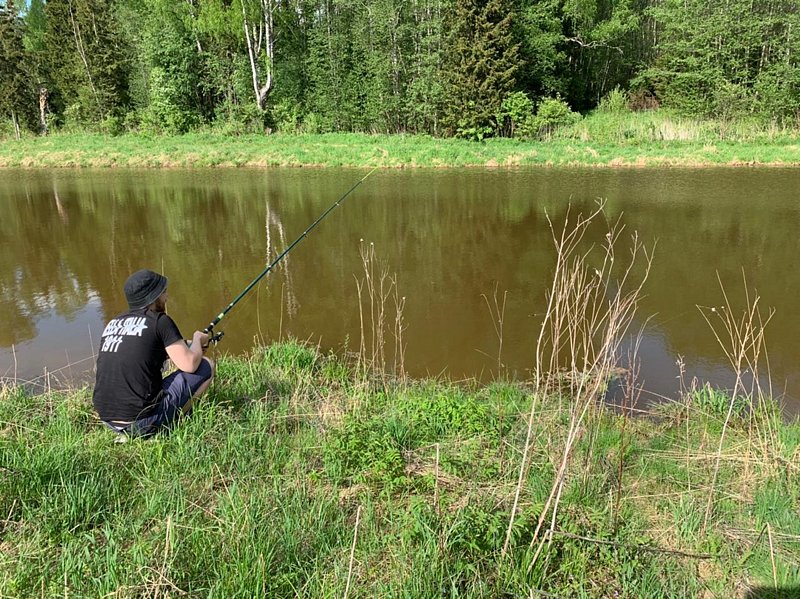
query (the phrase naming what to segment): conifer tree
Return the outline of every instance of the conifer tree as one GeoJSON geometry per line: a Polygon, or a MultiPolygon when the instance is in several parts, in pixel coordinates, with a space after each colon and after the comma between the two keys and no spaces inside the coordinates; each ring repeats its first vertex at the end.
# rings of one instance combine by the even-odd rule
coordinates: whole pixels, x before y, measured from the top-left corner
{"type": "Polygon", "coordinates": [[[121,112],[128,104],[128,75],[122,40],[117,31],[117,24],[111,0],[48,0],[45,5],[46,24],[45,45],[44,51],[47,70],[70,118],[83,123],[96,123],[121,112]]]}
{"type": "Polygon", "coordinates": [[[30,112],[31,106],[27,105],[30,101],[30,88],[26,71],[27,59],[23,43],[24,28],[13,1],[0,2],[0,118],[10,118],[13,124],[16,138],[20,138],[21,121],[24,117],[25,113],[30,112]]]}
{"type": "Polygon", "coordinates": [[[448,132],[478,139],[493,132],[497,125],[495,117],[504,98],[514,90],[518,65],[519,44],[515,42],[513,35],[513,14],[510,0],[456,0],[448,38],[447,72],[448,76],[445,99],[446,109],[443,120],[448,132]]]}

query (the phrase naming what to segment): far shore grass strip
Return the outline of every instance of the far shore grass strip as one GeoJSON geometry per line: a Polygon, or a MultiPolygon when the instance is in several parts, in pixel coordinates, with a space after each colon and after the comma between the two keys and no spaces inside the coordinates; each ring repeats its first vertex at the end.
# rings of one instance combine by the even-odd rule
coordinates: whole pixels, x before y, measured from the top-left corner
{"type": "Polygon", "coordinates": [[[234,137],[211,133],[191,133],[180,136],[151,136],[139,134],[112,136],[97,134],[57,134],[46,137],[27,137],[20,140],[5,139],[0,142],[0,168],[94,168],[327,167],[434,168],[468,167],[505,168],[536,166],[605,168],[795,166],[800,165],[800,140],[789,134],[770,139],[755,138],[751,141],[680,140],[599,142],[576,139],[554,139],[550,141],[524,141],[509,139],[489,139],[480,142],[407,135],[328,134],[306,135],[247,135],[234,137]]]}

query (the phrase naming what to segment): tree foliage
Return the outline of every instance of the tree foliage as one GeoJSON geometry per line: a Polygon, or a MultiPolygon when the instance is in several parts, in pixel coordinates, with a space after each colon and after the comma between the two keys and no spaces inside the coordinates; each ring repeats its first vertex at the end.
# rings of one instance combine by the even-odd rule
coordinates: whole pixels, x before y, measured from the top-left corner
{"type": "Polygon", "coordinates": [[[119,24],[111,3],[106,0],[49,0],[44,4],[46,23],[44,42],[44,58],[49,76],[58,93],[65,120],[78,124],[103,122],[106,118],[119,116],[129,105],[128,84],[129,67],[124,56],[124,41],[118,31],[119,24]]]}
{"type": "Polygon", "coordinates": [[[709,2],[698,0],[667,0],[650,8],[649,13],[660,27],[655,44],[656,58],[637,80],[648,85],[663,102],[691,115],[730,116],[761,112],[774,117],[798,117],[798,52],[800,48],[798,3],[792,0],[732,0],[709,2]]]}
{"type": "Polygon", "coordinates": [[[21,121],[26,119],[29,108],[29,99],[31,95],[31,90],[27,74],[30,68],[24,46],[24,25],[13,2],[0,2],[0,114],[12,121],[16,136],[19,136],[21,121]]]}
{"type": "Polygon", "coordinates": [[[797,0],[29,0],[24,11],[9,0],[0,3],[0,119],[37,131],[47,115],[54,125],[107,130],[138,129],[174,133],[210,126],[231,133],[259,131],[308,132],[345,131],[460,135],[478,140],[488,135],[535,136],[540,110],[592,111],[612,90],[637,99],[639,109],[660,105],[687,115],[721,118],[754,118],[796,122],[800,113],[800,13],[797,0]],[[39,91],[43,89],[47,114],[39,114],[39,91]]]}
{"type": "Polygon", "coordinates": [[[500,108],[504,98],[514,90],[518,65],[519,44],[514,41],[512,26],[513,13],[505,0],[456,0],[448,37],[446,103],[444,122],[448,132],[471,138],[481,138],[492,133],[498,126],[495,116],[500,108]]]}

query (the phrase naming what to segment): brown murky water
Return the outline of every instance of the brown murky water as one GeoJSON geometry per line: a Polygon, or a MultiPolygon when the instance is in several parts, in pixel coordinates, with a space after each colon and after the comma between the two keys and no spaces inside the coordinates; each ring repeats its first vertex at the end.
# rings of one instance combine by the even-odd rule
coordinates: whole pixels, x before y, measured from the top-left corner
{"type": "MultiPolygon", "coordinates": [[[[372,243],[405,297],[405,366],[412,375],[491,378],[497,371],[498,340],[484,296],[507,293],[501,359],[509,374],[524,378],[532,365],[537,326],[555,256],[545,214],[562,223],[568,206],[588,210],[597,198],[606,198],[609,218],[617,218],[649,244],[657,240],[653,266],[635,329],[646,322],[641,350],[641,377],[649,396],[676,396],[679,355],[684,361],[687,380],[694,376],[726,388],[734,382],[723,354],[697,307],[722,304],[718,275],[735,301],[742,297],[742,272],[765,306],[777,310],[766,331],[774,393],[783,397],[789,412],[800,413],[800,320],[796,315],[800,273],[795,264],[800,228],[800,170],[426,170],[377,172],[288,256],[284,267],[269,275],[219,326],[227,333],[220,350],[245,353],[257,339],[268,341],[289,335],[321,343],[324,348],[358,350],[360,332],[357,280],[364,276],[358,245],[372,243]]],[[[357,170],[267,170],[111,171],[0,171],[0,306],[5,321],[0,330],[0,375],[42,383],[45,369],[60,382],[85,379],[104,321],[126,308],[121,286],[129,273],[145,266],[164,272],[170,279],[170,312],[186,335],[204,326],[312,221],[366,172],[357,170]]],[[[394,301],[387,299],[388,319],[394,320],[394,301]]],[[[603,230],[597,229],[586,242],[597,242],[603,230]]]]}

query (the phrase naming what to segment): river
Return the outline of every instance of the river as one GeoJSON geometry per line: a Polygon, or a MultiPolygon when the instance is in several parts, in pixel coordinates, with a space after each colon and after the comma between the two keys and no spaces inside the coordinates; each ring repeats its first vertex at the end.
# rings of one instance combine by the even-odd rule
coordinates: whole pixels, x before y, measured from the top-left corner
{"type": "MultiPolygon", "coordinates": [[[[800,320],[796,315],[800,273],[794,267],[800,229],[800,169],[424,169],[376,171],[221,322],[226,335],[217,351],[245,353],[255,344],[293,336],[338,352],[358,352],[363,329],[368,347],[372,342],[362,252],[374,249],[376,284],[384,271],[386,363],[394,364],[397,303],[402,303],[404,367],[411,376],[444,376],[455,379],[529,376],[555,257],[549,222],[559,229],[568,213],[589,212],[603,198],[607,220],[621,224],[655,252],[632,331],[642,331],[639,355],[643,404],[672,398],[693,379],[727,389],[733,385],[732,367],[697,306],[712,308],[724,304],[723,287],[735,311],[743,309],[745,284],[765,315],[775,309],[765,334],[768,359],[760,367],[789,413],[800,413],[800,320]],[[504,302],[502,334],[491,311],[504,302]]],[[[104,322],[126,308],[122,286],[127,274],[144,267],[162,271],[170,280],[169,310],[186,336],[203,327],[320,214],[367,172],[355,169],[208,170],[0,170],[0,305],[5,321],[0,330],[0,376],[40,384],[68,384],[91,378],[91,368],[104,322]]],[[[607,228],[591,227],[582,247],[601,243],[607,228]]]]}

